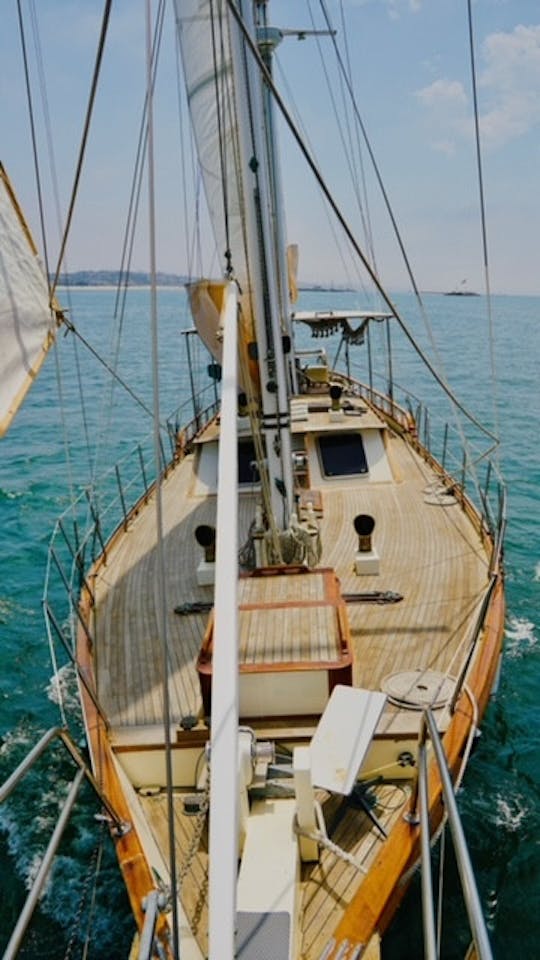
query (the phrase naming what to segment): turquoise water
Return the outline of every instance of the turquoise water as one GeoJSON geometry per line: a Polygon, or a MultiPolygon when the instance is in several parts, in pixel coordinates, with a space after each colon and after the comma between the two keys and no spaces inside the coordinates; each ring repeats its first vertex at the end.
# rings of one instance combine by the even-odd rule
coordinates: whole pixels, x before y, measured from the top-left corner
{"type": "MultiPolygon", "coordinates": [[[[540,298],[496,297],[493,304],[497,416],[494,411],[484,298],[425,297],[446,375],[457,394],[491,427],[498,421],[501,440],[501,465],[509,490],[506,559],[508,610],[505,654],[498,693],[491,704],[459,798],[497,958],[510,958],[518,945],[523,958],[538,956],[540,919],[535,908],[540,898],[539,700],[540,562],[540,456],[538,444],[538,367],[540,360],[540,298]]],[[[117,385],[111,397],[105,370],[70,336],[61,339],[56,360],[51,355],[7,438],[0,442],[0,520],[1,542],[0,616],[2,667],[0,674],[0,779],[4,779],[43,731],[60,720],[50,689],[51,666],[41,604],[49,538],[56,518],[69,504],[72,489],[80,491],[94,469],[100,474],[151,428],[148,415],[117,385]],[[70,465],[66,466],[64,437],[68,438],[70,465]],[[64,399],[62,416],[58,401],[59,384],[64,399]],[[112,399],[112,422],[104,411],[112,399]],[[85,416],[80,415],[80,395],[84,397],[85,416]]],[[[30,957],[80,956],[89,920],[95,860],[101,829],[92,816],[97,807],[86,793],[61,848],[58,865],[21,956],[30,957]]],[[[62,792],[73,771],[60,750],[56,749],[0,812],[0,949],[3,945],[24,895],[25,878],[35,874],[39,853],[47,839],[62,792]]],[[[106,842],[93,918],[91,957],[125,957],[132,926],[113,856],[106,842]]],[[[186,397],[187,378],[178,331],[187,325],[184,294],[173,289],[160,292],[162,413],[166,415],[186,397]]],[[[151,406],[147,291],[133,291],[128,299],[120,355],[120,376],[151,406]]],[[[103,355],[110,354],[109,318],[115,294],[105,290],[73,291],[70,316],[82,334],[103,355]]],[[[419,891],[415,883],[388,944],[384,960],[406,960],[422,956],[421,933],[416,918],[419,891]]],[[[413,385],[413,392],[443,414],[433,383],[396,331],[394,380],[413,385]]],[[[468,936],[450,857],[446,882],[450,892],[445,957],[462,959],[468,936]]],[[[351,295],[304,294],[300,307],[345,306],[351,295]]],[[[408,296],[395,298],[411,318],[411,327],[429,350],[429,340],[408,296]]],[[[358,374],[365,377],[365,354],[358,353],[358,374]]],[[[73,701],[73,682],[67,676],[67,696],[73,701]]],[[[334,340],[322,342],[332,357],[334,340]]]]}

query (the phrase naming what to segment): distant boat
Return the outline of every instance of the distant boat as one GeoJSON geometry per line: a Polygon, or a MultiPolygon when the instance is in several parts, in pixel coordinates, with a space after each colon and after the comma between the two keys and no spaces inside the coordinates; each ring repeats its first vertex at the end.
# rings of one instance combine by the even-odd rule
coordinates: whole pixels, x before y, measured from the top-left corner
{"type": "Polygon", "coordinates": [[[476,297],[481,295],[478,293],[467,289],[466,286],[467,280],[463,279],[459,287],[451,291],[446,291],[443,295],[450,296],[465,296],[469,297],[473,296],[476,297]]]}

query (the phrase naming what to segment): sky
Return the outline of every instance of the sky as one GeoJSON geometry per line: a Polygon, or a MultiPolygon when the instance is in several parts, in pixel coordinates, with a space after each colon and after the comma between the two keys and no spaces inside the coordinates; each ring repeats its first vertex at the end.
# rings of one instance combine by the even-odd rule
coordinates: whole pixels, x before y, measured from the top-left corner
{"type": "MultiPolygon", "coordinates": [[[[358,108],[419,287],[428,290],[485,288],[474,133],[466,0],[325,0],[342,43],[341,10],[347,18],[346,36],[358,108]]],[[[473,7],[476,66],[491,289],[495,292],[540,294],[540,5],[537,0],[475,0],[473,7]]],[[[68,269],[115,269],[119,263],[144,91],[144,0],[115,0],[84,170],[65,263],[68,269]]],[[[71,190],[101,18],[99,0],[25,0],[23,9],[34,12],[39,31],[49,124],[43,122],[36,69],[32,66],[36,117],[49,237],[49,259],[54,260],[71,190]],[[51,180],[52,154],[58,187],[51,180]]],[[[278,50],[275,77],[287,101],[299,108],[318,164],[362,243],[361,215],[347,183],[347,168],[320,55],[322,50],[332,80],[330,37],[296,39],[288,36],[278,50]]],[[[169,8],[156,94],[155,127],[159,270],[185,274],[190,259],[178,148],[180,137],[174,39],[169,8]]],[[[0,42],[0,159],[9,173],[40,247],[40,231],[15,0],[4,1],[0,42]]],[[[333,231],[296,148],[285,129],[280,131],[288,237],[300,247],[300,278],[308,282],[346,283],[350,275],[333,243],[333,231]]],[[[363,147],[378,272],[390,291],[407,288],[406,272],[363,147]]],[[[271,20],[280,27],[311,28],[310,7],[301,0],[274,0],[271,20]]],[[[133,268],[148,269],[148,243],[141,228],[134,247],[133,268]]],[[[34,40],[26,14],[29,61],[34,62],[34,40]]],[[[322,26],[318,3],[311,1],[315,25],[322,26]]]]}

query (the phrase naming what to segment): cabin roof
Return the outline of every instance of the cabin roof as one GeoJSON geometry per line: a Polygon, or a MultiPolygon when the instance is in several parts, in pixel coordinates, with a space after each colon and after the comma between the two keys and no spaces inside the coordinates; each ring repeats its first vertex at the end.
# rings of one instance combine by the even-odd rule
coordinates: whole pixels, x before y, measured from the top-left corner
{"type": "MultiPolygon", "coordinates": [[[[361,430],[386,430],[386,423],[370,408],[360,400],[347,398],[346,405],[337,415],[333,416],[330,411],[330,403],[328,398],[313,398],[307,395],[302,395],[291,399],[291,433],[351,432],[361,430]]],[[[219,419],[215,417],[194,440],[194,444],[203,444],[217,441],[220,431],[219,419]]],[[[241,417],[238,422],[238,434],[240,439],[251,435],[250,421],[248,417],[241,417]]]]}

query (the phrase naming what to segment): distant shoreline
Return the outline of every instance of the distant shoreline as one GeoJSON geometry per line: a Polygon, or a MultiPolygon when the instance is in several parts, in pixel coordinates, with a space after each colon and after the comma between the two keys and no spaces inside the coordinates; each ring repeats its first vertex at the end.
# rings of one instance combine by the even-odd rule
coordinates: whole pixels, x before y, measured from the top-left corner
{"type": "MultiPolygon", "coordinates": [[[[64,289],[82,290],[86,289],[112,291],[126,285],[124,277],[121,281],[120,271],[75,271],[61,274],[58,281],[58,287],[64,289]]],[[[341,294],[358,292],[347,286],[329,283],[327,285],[319,283],[299,282],[298,287],[299,292],[316,293],[330,293],[341,294]]],[[[182,290],[191,282],[191,278],[181,275],[158,273],[156,279],[158,289],[182,290]]],[[[464,291],[434,290],[421,290],[423,295],[481,299],[485,295],[474,291],[464,291]]],[[[150,274],[137,270],[130,275],[127,287],[132,290],[142,290],[151,288],[150,274]]],[[[504,296],[539,297],[540,293],[517,293],[505,291],[492,292],[492,296],[504,296]]],[[[392,290],[392,295],[407,294],[410,290],[392,290]]]]}
{"type": "MultiPolygon", "coordinates": [[[[79,289],[95,289],[114,290],[120,286],[132,289],[145,289],[152,286],[151,274],[139,271],[132,272],[127,279],[117,271],[99,270],[101,271],[77,271],[61,274],[56,285],[60,288],[79,289]]],[[[156,276],[157,288],[182,289],[192,280],[184,275],[167,274],[158,272],[156,276]]],[[[349,286],[327,285],[306,282],[297,284],[299,291],[317,292],[332,292],[341,293],[354,292],[349,286]]]]}

